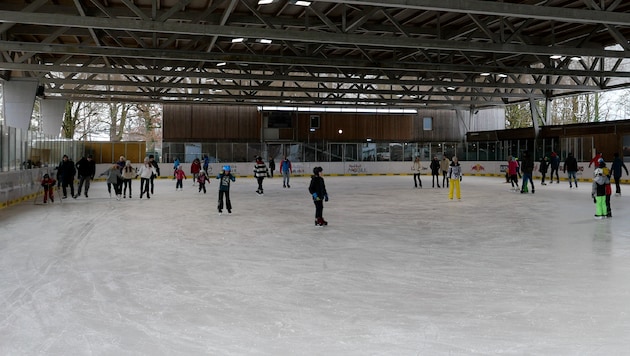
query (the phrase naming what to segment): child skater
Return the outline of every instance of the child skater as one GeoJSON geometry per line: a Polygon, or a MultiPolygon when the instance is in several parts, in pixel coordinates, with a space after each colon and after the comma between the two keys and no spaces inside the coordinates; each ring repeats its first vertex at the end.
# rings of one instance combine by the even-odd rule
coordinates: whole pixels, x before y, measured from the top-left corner
{"type": "Polygon", "coordinates": [[[206,187],[205,185],[207,181],[209,184],[209,180],[205,173],[205,172],[203,169],[198,172],[198,175],[197,180],[199,187],[199,191],[200,193],[203,189],[204,194],[206,194],[206,187]]]}
{"type": "Polygon", "coordinates": [[[177,167],[175,171],[176,185],[176,192],[178,189],[183,191],[183,180],[186,179],[187,179],[185,174],[183,170],[180,164],[180,166],[177,167]]]}
{"type": "Polygon", "coordinates": [[[49,174],[44,174],[41,184],[44,190],[44,194],[43,203],[45,204],[47,203],[47,199],[50,198],[52,204],[53,202],[54,204],[54,190],[53,192],[56,182],[56,180],[50,177],[49,174]]]}
{"type": "Polygon", "coordinates": [[[328,201],[328,197],[323,177],[320,175],[323,171],[322,167],[315,167],[313,170],[313,174],[309,187],[309,192],[311,193],[315,207],[315,226],[323,226],[329,223],[323,219],[323,201],[328,201]]]}
{"type": "Polygon", "coordinates": [[[225,199],[225,205],[230,215],[232,207],[229,193],[230,191],[230,184],[235,181],[235,177],[231,173],[231,167],[228,165],[224,166],[220,174],[215,178],[219,180],[219,186],[218,209],[219,215],[221,215],[224,204],[224,197],[225,199]]]}
{"type": "Polygon", "coordinates": [[[606,205],[606,185],[607,177],[601,168],[597,168],[594,172],[594,177],[592,185],[592,196],[593,200],[596,205],[595,219],[603,219],[607,217],[608,211],[606,205]]]}
{"type": "Polygon", "coordinates": [[[462,179],[462,169],[457,157],[453,157],[450,165],[448,169],[448,175],[450,183],[449,190],[449,199],[452,200],[455,191],[457,199],[461,199],[460,183],[462,179]]]}

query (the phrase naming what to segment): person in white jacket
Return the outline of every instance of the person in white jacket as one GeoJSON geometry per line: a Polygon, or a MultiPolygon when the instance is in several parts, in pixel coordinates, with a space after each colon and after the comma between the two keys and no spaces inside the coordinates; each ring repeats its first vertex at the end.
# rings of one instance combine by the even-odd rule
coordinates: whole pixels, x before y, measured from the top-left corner
{"type": "Polygon", "coordinates": [[[148,156],[144,160],[144,164],[139,168],[138,174],[141,178],[140,199],[142,199],[144,193],[146,193],[148,199],[150,199],[150,181],[152,176],[157,173],[154,167],[150,162],[148,156]]]}
{"type": "Polygon", "coordinates": [[[415,188],[419,188],[418,187],[422,188],[422,184],[420,176],[422,167],[419,156],[416,156],[412,166],[413,177],[414,179],[414,184],[415,188]]]}

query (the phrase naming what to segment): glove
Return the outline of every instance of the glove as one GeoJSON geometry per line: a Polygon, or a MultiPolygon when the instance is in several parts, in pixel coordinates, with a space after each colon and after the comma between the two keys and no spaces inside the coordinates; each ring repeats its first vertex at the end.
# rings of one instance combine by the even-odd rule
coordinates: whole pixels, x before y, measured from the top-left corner
{"type": "Polygon", "coordinates": [[[596,194],[592,194],[593,202],[596,203],[597,203],[595,195],[596,194]]]}
{"type": "Polygon", "coordinates": [[[462,180],[462,176],[460,176],[459,179],[460,183],[462,180]]]}
{"type": "Polygon", "coordinates": [[[329,198],[327,194],[325,194],[324,197],[324,201],[327,202],[328,202],[329,198]]]}
{"type": "Polygon", "coordinates": [[[318,201],[322,200],[318,197],[317,193],[313,193],[312,196],[314,201],[318,201]]]}

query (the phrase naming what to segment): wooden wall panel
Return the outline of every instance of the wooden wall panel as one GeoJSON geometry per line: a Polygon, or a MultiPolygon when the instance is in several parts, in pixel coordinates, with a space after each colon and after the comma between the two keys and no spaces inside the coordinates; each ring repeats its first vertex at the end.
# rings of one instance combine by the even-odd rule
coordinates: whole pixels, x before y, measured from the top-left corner
{"type": "Polygon", "coordinates": [[[163,106],[163,121],[162,125],[163,141],[177,141],[189,138],[191,134],[191,113],[192,109],[190,105],[168,104],[163,106]]]}

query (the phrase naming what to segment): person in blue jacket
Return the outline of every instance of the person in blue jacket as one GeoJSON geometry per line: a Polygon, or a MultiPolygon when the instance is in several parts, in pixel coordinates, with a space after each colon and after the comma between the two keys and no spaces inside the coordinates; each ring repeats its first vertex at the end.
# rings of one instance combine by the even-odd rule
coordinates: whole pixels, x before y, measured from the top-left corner
{"type": "Polygon", "coordinates": [[[233,213],[232,212],[232,206],[230,198],[230,188],[231,182],[235,182],[235,177],[231,173],[231,167],[228,165],[222,167],[223,168],[220,174],[215,178],[219,180],[218,211],[221,216],[224,205],[224,197],[225,199],[225,206],[229,214],[233,213]]]}

